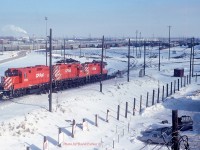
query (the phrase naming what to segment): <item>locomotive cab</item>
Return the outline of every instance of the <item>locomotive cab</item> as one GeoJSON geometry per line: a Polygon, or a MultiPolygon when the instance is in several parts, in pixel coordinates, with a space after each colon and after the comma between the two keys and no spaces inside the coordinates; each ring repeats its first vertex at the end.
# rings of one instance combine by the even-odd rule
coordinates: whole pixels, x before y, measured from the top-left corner
{"type": "Polygon", "coordinates": [[[18,71],[20,70],[13,69],[15,70],[8,69],[5,73],[6,78],[7,77],[20,76],[21,76],[21,72],[18,71]]]}
{"type": "Polygon", "coordinates": [[[13,88],[13,84],[16,84],[21,82],[20,79],[21,79],[20,75],[21,77],[21,72],[19,70],[15,69],[8,69],[7,71],[6,69],[5,76],[6,77],[2,77],[2,84],[4,88],[4,90],[9,90],[13,88]]]}

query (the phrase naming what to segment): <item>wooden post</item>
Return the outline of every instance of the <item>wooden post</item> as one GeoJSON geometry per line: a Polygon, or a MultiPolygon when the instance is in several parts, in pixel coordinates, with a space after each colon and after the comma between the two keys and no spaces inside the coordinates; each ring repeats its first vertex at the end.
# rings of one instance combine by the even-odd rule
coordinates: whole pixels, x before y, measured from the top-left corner
{"type": "Polygon", "coordinates": [[[140,97],[140,114],[142,110],[142,94],[140,97]]]}
{"type": "Polygon", "coordinates": [[[44,136],[43,146],[43,150],[48,150],[48,141],[46,136],[44,136]]]}
{"type": "Polygon", "coordinates": [[[196,72],[195,82],[197,82],[197,74],[196,72]]]}
{"type": "Polygon", "coordinates": [[[181,78],[181,89],[182,87],[182,76],[181,78]]]}
{"type": "Polygon", "coordinates": [[[133,115],[135,115],[135,114],[136,108],[135,110],[136,104],[136,98],[134,98],[134,102],[133,109],[133,115]]]}
{"type": "Polygon", "coordinates": [[[178,80],[178,92],[179,90],[179,78],[178,80]]]}
{"type": "Polygon", "coordinates": [[[171,84],[171,88],[170,95],[172,95],[172,81],[171,84]]]}
{"type": "Polygon", "coordinates": [[[174,80],[174,94],[176,90],[176,80],[174,80]]]}
{"type": "Polygon", "coordinates": [[[152,101],[152,105],[154,105],[154,100],[155,90],[153,90],[152,101]]]}
{"type": "Polygon", "coordinates": [[[164,101],[164,86],[163,84],[162,95],[162,101],[164,101]]]}
{"type": "Polygon", "coordinates": [[[179,150],[179,145],[178,142],[179,144],[178,129],[178,111],[176,110],[172,110],[172,150],[179,150]]]}
{"type": "Polygon", "coordinates": [[[149,92],[147,92],[147,96],[146,107],[148,107],[148,102],[149,92]]]}
{"type": "Polygon", "coordinates": [[[130,125],[129,121],[128,124],[128,132],[129,134],[130,125]]]}
{"type": "Polygon", "coordinates": [[[184,76],[184,88],[186,85],[186,76],[184,76]]]}
{"type": "Polygon", "coordinates": [[[158,87],[157,98],[157,103],[161,102],[159,101],[160,95],[160,89],[158,87]]]}
{"type": "Polygon", "coordinates": [[[118,144],[119,142],[119,133],[118,135],[118,144]]]}
{"type": "Polygon", "coordinates": [[[109,114],[109,110],[107,110],[106,121],[107,122],[109,122],[109,118],[108,120],[109,114]]]}
{"type": "Polygon", "coordinates": [[[95,126],[98,127],[98,116],[99,115],[95,114],[95,126]]]}
{"type": "Polygon", "coordinates": [[[118,105],[117,116],[117,120],[119,120],[120,109],[120,105],[118,105]]]}
{"type": "Polygon", "coordinates": [[[125,118],[127,118],[128,108],[128,102],[126,102],[126,106],[125,113],[125,118]]]}
{"type": "Polygon", "coordinates": [[[166,97],[168,97],[168,84],[167,82],[166,91],[166,97]]]}
{"type": "Polygon", "coordinates": [[[73,120],[72,125],[72,138],[74,138],[75,130],[75,120],[73,120]]]}
{"type": "Polygon", "coordinates": [[[62,144],[64,140],[64,139],[63,135],[62,130],[61,128],[58,128],[58,145],[60,148],[62,144]]]}
{"type": "Polygon", "coordinates": [[[115,146],[114,145],[114,138],[113,141],[113,150],[115,146]]]}
{"type": "Polygon", "coordinates": [[[188,74],[187,76],[187,86],[188,84],[188,74]]]}

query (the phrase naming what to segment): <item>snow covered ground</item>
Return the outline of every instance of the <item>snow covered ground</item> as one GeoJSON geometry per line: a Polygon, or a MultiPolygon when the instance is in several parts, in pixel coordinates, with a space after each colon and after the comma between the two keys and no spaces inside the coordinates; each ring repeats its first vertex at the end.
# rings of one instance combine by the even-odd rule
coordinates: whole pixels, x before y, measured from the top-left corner
{"type": "MultiPolygon", "coordinates": [[[[43,144],[44,136],[47,137],[49,150],[61,149],[65,150],[69,150],[73,149],[78,150],[82,149],[87,150],[108,149],[113,149],[113,141],[114,143],[114,149],[124,150],[155,149],[169,149],[165,146],[161,145],[147,144],[139,140],[138,137],[141,136],[141,131],[151,128],[162,126],[161,121],[168,120],[167,126],[171,126],[172,109],[179,109],[179,116],[186,115],[191,116],[194,122],[194,131],[181,132],[189,137],[190,145],[195,149],[199,149],[200,145],[198,145],[200,129],[200,102],[199,79],[195,83],[195,76],[192,80],[192,84],[180,87],[179,91],[176,85],[176,93],[169,96],[162,102],[162,89],[165,85],[165,98],[166,96],[166,84],[169,84],[170,90],[170,83],[181,79],[173,76],[174,68],[184,68],[185,75],[188,75],[189,67],[190,50],[183,47],[171,48],[171,60],[168,60],[168,49],[161,51],[161,71],[158,71],[158,58],[148,58],[149,56],[158,54],[158,48],[154,47],[147,50],[146,76],[142,77],[138,77],[139,73],[144,61],[142,52],[142,58],[131,58],[131,62],[132,68],[130,74],[130,82],[127,82],[127,78],[126,74],[119,78],[103,81],[103,93],[99,92],[99,83],[96,83],[56,93],[53,93],[53,112],[48,112],[48,98],[47,94],[37,95],[30,95],[7,101],[0,101],[0,145],[1,149],[10,150],[16,149],[19,150],[29,147],[33,150],[38,150],[43,149],[43,144]],[[62,147],[58,147],[58,128],[61,128],[63,142],[62,147]],[[76,130],[74,139],[71,136],[73,119],[77,122],[76,130]],[[86,130],[82,131],[82,122],[84,118],[87,123],[86,130]],[[152,107],[152,95],[154,89],[155,91],[155,105],[152,107]],[[126,102],[128,102],[128,115],[125,119],[125,110],[126,102]],[[117,119],[117,108],[120,104],[120,111],[119,122],[117,119]],[[98,114],[98,127],[95,126],[95,115],[98,114]],[[148,107],[146,108],[147,91],[149,95],[148,107]],[[159,102],[157,104],[158,87],[160,89],[159,102]],[[134,98],[136,99],[136,108],[133,110],[134,98]],[[108,122],[106,122],[106,115],[109,109],[108,122]],[[178,56],[185,56],[179,59],[172,58],[178,56]],[[141,99],[142,106],[140,110],[140,99],[141,99]]],[[[127,46],[120,48],[113,48],[106,50],[106,57],[107,67],[110,74],[118,70],[124,70],[127,66],[127,46]]],[[[21,67],[40,64],[45,64],[45,54],[42,52],[32,52],[25,57],[1,64],[0,65],[0,75],[2,76],[7,68],[12,67],[21,67]]],[[[83,57],[79,58],[80,50],[66,51],[67,57],[79,60],[82,62],[89,61],[100,58],[101,49],[82,49],[83,57]]],[[[58,60],[63,51],[55,51],[54,56],[56,56],[53,60],[54,64],[58,60]]],[[[134,55],[136,50],[131,49],[131,54],[134,55]]],[[[199,52],[197,47],[195,52],[199,52]]],[[[196,72],[199,68],[195,67],[196,72]]],[[[198,57],[198,53],[194,57],[198,57]]]]}

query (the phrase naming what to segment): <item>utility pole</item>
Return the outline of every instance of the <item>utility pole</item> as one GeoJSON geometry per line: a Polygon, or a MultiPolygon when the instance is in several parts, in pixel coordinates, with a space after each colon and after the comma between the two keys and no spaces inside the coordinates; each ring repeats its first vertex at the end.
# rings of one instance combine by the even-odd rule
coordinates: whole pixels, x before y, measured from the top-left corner
{"type": "Polygon", "coordinates": [[[139,45],[140,57],[141,59],[141,48],[142,50],[141,43],[141,32],[140,32],[139,45]]]}
{"type": "Polygon", "coordinates": [[[143,64],[144,70],[144,74],[145,76],[145,72],[146,62],[146,42],[144,40],[144,66],[143,64]]]}
{"type": "Polygon", "coordinates": [[[102,81],[103,67],[103,57],[104,43],[104,37],[103,35],[102,42],[102,49],[101,62],[101,70],[100,83],[100,92],[102,92],[102,81]]]}
{"type": "Polygon", "coordinates": [[[130,39],[129,37],[128,50],[128,67],[127,78],[127,82],[129,82],[129,78],[130,64],[130,39]]]}
{"type": "Polygon", "coordinates": [[[194,75],[194,38],[192,38],[192,78],[194,75]]]}
{"type": "Polygon", "coordinates": [[[65,56],[65,49],[66,45],[65,42],[65,38],[64,41],[64,65],[66,61],[65,56]]]}
{"type": "Polygon", "coordinates": [[[49,111],[52,112],[52,29],[50,29],[50,34],[49,41],[50,45],[49,46],[50,57],[49,64],[50,62],[49,67],[50,65],[49,73],[49,77],[50,75],[49,80],[49,86],[50,86],[49,90],[50,88],[48,97],[49,99],[49,111]]]}
{"type": "Polygon", "coordinates": [[[47,22],[48,18],[46,17],[45,16],[46,26],[46,38],[45,36],[46,42],[45,46],[46,52],[46,67],[47,65],[47,49],[48,51],[47,47],[47,43],[48,39],[47,34],[47,22]]]}
{"type": "Polygon", "coordinates": [[[191,79],[192,71],[192,54],[193,48],[192,50],[193,45],[193,41],[191,37],[191,47],[190,60],[190,68],[189,72],[190,70],[189,75],[189,83],[191,83],[191,79]]]}
{"type": "Polygon", "coordinates": [[[172,148],[171,146],[172,150],[179,150],[179,146],[178,142],[179,144],[178,129],[178,110],[172,110],[172,148]]]}
{"type": "Polygon", "coordinates": [[[136,29],[136,59],[137,57],[137,37],[138,31],[136,29]]]}
{"type": "Polygon", "coordinates": [[[80,58],[82,54],[81,53],[81,40],[80,43],[80,58]]]}
{"type": "Polygon", "coordinates": [[[159,68],[159,72],[160,70],[160,48],[161,50],[160,45],[160,40],[159,42],[159,66],[158,64],[159,68]]]}
{"type": "Polygon", "coordinates": [[[171,26],[168,26],[169,30],[169,55],[168,59],[170,60],[170,34],[171,26]]]}

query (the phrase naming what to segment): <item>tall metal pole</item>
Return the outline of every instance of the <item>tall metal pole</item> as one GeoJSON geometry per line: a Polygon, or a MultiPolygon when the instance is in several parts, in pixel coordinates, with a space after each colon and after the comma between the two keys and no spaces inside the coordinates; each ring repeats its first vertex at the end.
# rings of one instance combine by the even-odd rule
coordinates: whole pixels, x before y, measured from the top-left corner
{"type": "Polygon", "coordinates": [[[104,37],[103,35],[102,42],[102,49],[101,62],[101,70],[100,83],[100,92],[102,92],[102,80],[103,74],[102,76],[103,72],[103,57],[104,43],[104,37]]]}
{"type": "Polygon", "coordinates": [[[47,35],[47,22],[48,18],[46,17],[45,16],[46,26],[46,35],[45,39],[46,37],[46,42],[45,46],[46,50],[46,67],[47,65],[47,49],[48,51],[47,46],[47,40],[48,42],[47,35]]]}
{"type": "Polygon", "coordinates": [[[128,67],[127,78],[127,82],[129,82],[129,78],[130,64],[130,38],[129,38],[128,51],[128,67]]]}
{"type": "Polygon", "coordinates": [[[160,40],[159,43],[159,66],[158,64],[159,68],[159,72],[160,70],[160,40]]]}
{"type": "Polygon", "coordinates": [[[191,79],[192,71],[192,53],[193,41],[191,37],[191,47],[190,60],[190,66],[189,79],[189,83],[191,83],[191,79]]]}
{"type": "Polygon", "coordinates": [[[192,78],[194,75],[194,38],[192,38],[192,78]]]}
{"type": "Polygon", "coordinates": [[[50,34],[49,41],[50,45],[49,46],[50,57],[49,64],[50,67],[49,72],[50,76],[49,79],[50,77],[49,84],[50,87],[49,90],[50,88],[49,93],[49,97],[48,95],[49,99],[49,111],[52,112],[52,29],[50,29],[50,34]]]}
{"type": "Polygon", "coordinates": [[[140,32],[139,45],[140,59],[141,57],[141,48],[142,50],[141,43],[141,32],[140,32]]]}
{"type": "Polygon", "coordinates": [[[47,43],[48,43],[46,39],[45,50],[46,48],[46,67],[47,65],[47,51],[48,51],[47,47],[47,43]]]}
{"type": "Polygon", "coordinates": [[[136,59],[137,57],[137,37],[138,31],[136,29],[136,59]]]}
{"type": "Polygon", "coordinates": [[[80,43],[80,58],[82,54],[81,53],[81,40],[80,43]]]}
{"type": "Polygon", "coordinates": [[[169,27],[169,55],[168,59],[170,60],[170,34],[171,26],[167,26],[169,27]]]}
{"type": "Polygon", "coordinates": [[[65,56],[65,46],[66,48],[65,42],[65,38],[64,41],[64,65],[66,61],[65,56]]]}
{"type": "Polygon", "coordinates": [[[146,62],[146,42],[144,40],[144,66],[143,64],[144,70],[144,74],[145,76],[145,72],[146,62]]]}

